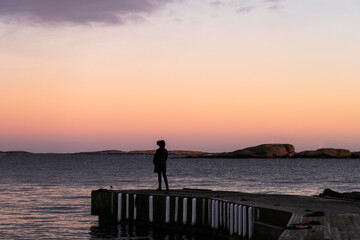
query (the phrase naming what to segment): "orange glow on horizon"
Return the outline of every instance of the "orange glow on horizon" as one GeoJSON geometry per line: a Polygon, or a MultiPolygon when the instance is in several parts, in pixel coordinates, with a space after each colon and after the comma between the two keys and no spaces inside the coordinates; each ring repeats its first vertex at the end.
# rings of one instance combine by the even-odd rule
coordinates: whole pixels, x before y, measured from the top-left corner
{"type": "Polygon", "coordinates": [[[176,149],[187,148],[209,151],[245,147],[266,142],[289,142],[300,148],[315,148],[319,145],[333,147],[340,146],[360,150],[357,144],[360,138],[360,98],[357,93],[360,88],[360,32],[356,7],[351,8],[332,3],[317,11],[311,2],[283,2],[284,7],[275,11],[259,7],[246,14],[240,14],[227,5],[217,8],[200,3],[172,4],[174,14],[182,21],[175,21],[162,13],[141,23],[103,26],[33,26],[22,23],[0,23],[0,80],[2,89],[0,96],[0,151],[10,148],[27,148],[36,151],[48,151],[46,144],[53,143],[48,148],[74,152],[76,148],[121,148],[125,150],[153,147],[153,139],[162,138],[169,139],[176,149]],[[62,149],[62,142],[70,142],[62,149]]]}

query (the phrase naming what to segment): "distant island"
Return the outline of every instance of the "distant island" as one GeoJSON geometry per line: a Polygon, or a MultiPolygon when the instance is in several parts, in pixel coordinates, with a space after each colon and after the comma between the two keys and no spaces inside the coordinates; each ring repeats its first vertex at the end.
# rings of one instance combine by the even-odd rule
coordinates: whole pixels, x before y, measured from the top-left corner
{"type": "MultiPolygon", "coordinates": [[[[110,150],[103,150],[101,151],[82,152],[70,153],[40,153],[43,154],[58,154],[77,155],[154,155],[156,151],[157,150],[136,150],[132,151],[110,150]]],[[[170,150],[169,153],[171,155],[185,155],[192,156],[205,155],[209,153],[199,151],[177,150],[170,150]]],[[[35,153],[24,151],[0,151],[0,155],[17,155],[22,154],[26,155],[37,154],[39,153],[35,153]]]]}
{"type": "MultiPolygon", "coordinates": [[[[360,152],[352,152],[346,149],[326,148],[322,148],[315,150],[308,150],[299,152],[295,152],[295,147],[291,144],[263,144],[256,146],[242,149],[231,152],[218,153],[210,154],[209,157],[218,158],[360,158],[360,152]]],[[[192,157],[197,157],[196,155],[192,157]]]]}
{"type": "MultiPolygon", "coordinates": [[[[77,154],[96,155],[154,155],[156,151],[156,149],[154,150],[141,150],[127,151],[113,150],[109,150],[90,152],[84,152],[74,153],[72,154],[77,154]]],[[[170,149],[169,154],[174,155],[188,155],[195,156],[208,154],[205,152],[197,151],[177,150],[171,150],[170,149]]]]}
{"type": "MultiPolygon", "coordinates": [[[[169,155],[185,155],[190,158],[360,158],[360,151],[352,152],[346,149],[328,148],[322,148],[315,150],[308,150],[299,152],[295,152],[295,147],[291,144],[280,144],[277,143],[273,144],[263,144],[230,152],[212,153],[199,151],[177,150],[170,150],[169,155]]],[[[70,153],[66,153],[73,155],[153,155],[156,150],[138,150],[132,151],[110,150],[105,150],[101,151],[84,152],[70,153]]],[[[23,151],[0,151],[0,155],[32,154],[34,153],[23,151]]],[[[52,153],[56,155],[60,153],[52,153]]]]}
{"type": "Polygon", "coordinates": [[[33,154],[33,153],[25,151],[0,151],[0,155],[10,155],[25,154],[33,154]]]}

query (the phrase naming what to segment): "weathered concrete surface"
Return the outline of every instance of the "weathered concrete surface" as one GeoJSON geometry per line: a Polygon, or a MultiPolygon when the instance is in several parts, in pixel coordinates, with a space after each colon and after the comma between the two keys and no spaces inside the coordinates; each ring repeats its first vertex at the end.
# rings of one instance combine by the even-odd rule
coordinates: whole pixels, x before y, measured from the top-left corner
{"type": "Polygon", "coordinates": [[[265,207],[295,213],[299,213],[308,214],[314,212],[322,211],[326,214],[360,213],[360,201],[353,200],[355,201],[332,198],[326,198],[311,196],[284,195],[276,194],[257,194],[236,192],[216,191],[204,192],[177,190],[170,190],[172,191],[157,194],[178,194],[186,196],[190,194],[197,196],[210,196],[213,198],[217,198],[244,204],[248,204],[254,206],[265,207]]]}
{"type": "Polygon", "coordinates": [[[304,215],[294,214],[292,219],[289,221],[288,228],[284,230],[278,240],[298,240],[302,239],[317,240],[327,239],[338,240],[343,240],[360,239],[360,214],[345,213],[347,214],[342,214],[319,216],[304,215]],[[301,228],[299,223],[304,223],[301,228]]]}
{"type": "Polygon", "coordinates": [[[322,211],[325,214],[340,214],[353,213],[360,214],[360,201],[356,200],[341,199],[335,198],[327,198],[312,196],[283,195],[277,194],[257,194],[237,192],[221,191],[208,191],[193,189],[177,189],[175,190],[166,191],[144,190],[113,190],[114,193],[121,193],[143,194],[157,196],[174,196],[206,198],[211,198],[220,199],[253,206],[263,207],[295,213],[309,214],[309,213],[322,211]]]}
{"type": "MultiPolygon", "coordinates": [[[[144,204],[139,204],[138,211],[141,211],[142,205],[146,207],[148,205],[146,196],[153,196],[164,200],[166,196],[171,196],[187,198],[200,198],[215,199],[254,207],[260,211],[260,218],[255,219],[255,239],[276,239],[278,235],[282,239],[360,239],[360,200],[355,200],[343,199],[332,196],[321,197],[269,194],[256,194],[236,192],[216,191],[193,189],[183,189],[181,190],[160,191],[146,190],[100,190],[92,192],[92,210],[92,214],[99,215],[99,221],[106,223],[116,222],[117,202],[118,193],[129,194],[136,194],[138,203],[144,200],[144,204]],[[308,229],[295,229],[295,227],[304,221],[309,221],[313,226],[308,229]],[[284,229],[287,225],[289,229],[284,229]],[[265,236],[260,234],[265,232],[265,236]],[[272,238],[269,234],[273,234],[272,238]]],[[[149,211],[146,208],[144,212],[149,211]]],[[[130,201],[130,205],[134,204],[130,201]]]]}

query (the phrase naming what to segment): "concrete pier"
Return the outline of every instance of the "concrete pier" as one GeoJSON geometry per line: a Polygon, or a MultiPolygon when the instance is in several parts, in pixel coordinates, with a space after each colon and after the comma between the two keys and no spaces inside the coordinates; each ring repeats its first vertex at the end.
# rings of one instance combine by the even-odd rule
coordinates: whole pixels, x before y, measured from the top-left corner
{"type": "Polygon", "coordinates": [[[194,189],[171,190],[167,191],[139,190],[110,190],[100,189],[92,191],[91,214],[99,216],[100,224],[112,224],[123,223],[139,225],[144,224],[195,232],[216,235],[224,239],[335,239],[360,239],[360,201],[328,198],[283,195],[255,194],[236,192],[215,191],[194,189]]]}

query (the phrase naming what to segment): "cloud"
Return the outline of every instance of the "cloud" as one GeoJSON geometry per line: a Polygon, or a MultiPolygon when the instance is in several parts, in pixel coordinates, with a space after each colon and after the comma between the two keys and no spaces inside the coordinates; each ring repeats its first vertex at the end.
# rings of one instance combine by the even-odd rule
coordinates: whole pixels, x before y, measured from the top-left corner
{"type": "Polygon", "coordinates": [[[252,11],[256,8],[253,6],[244,6],[246,7],[241,7],[236,11],[239,13],[247,13],[252,11]]]}
{"type": "Polygon", "coordinates": [[[269,10],[279,10],[283,8],[282,6],[278,5],[273,5],[267,8],[269,10]]]}
{"type": "Polygon", "coordinates": [[[78,25],[95,23],[110,24],[121,24],[134,19],[142,19],[145,15],[153,13],[157,11],[168,3],[174,0],[0,0],[0,19],[7,22],[18,21],[41,24],[80,24],[78,25]]]}
{"type": "Polygon", "coordinates": [[[210,4],[215,7],[218,7],[224,5],[224,3],[220,1],[212,1],[210,4]]]}
{"type": "Polygon", "coordinates": [[[284,1],[280,0],[266,0],[266,2],[269,2],[267,3],[272,4],[268,7],[266,8],[269,10],[279,10],[283,8],[283,6],[279,4],[284,1]]]}

